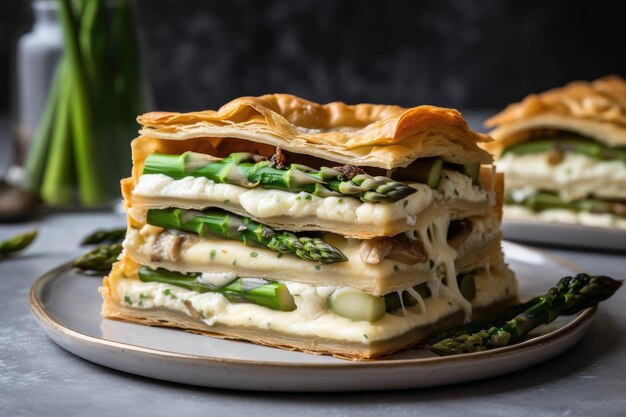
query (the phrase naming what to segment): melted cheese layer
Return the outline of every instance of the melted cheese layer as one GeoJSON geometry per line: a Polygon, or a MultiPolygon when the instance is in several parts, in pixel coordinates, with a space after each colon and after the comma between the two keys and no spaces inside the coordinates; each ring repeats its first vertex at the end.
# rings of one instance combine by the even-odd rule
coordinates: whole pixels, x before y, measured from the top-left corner
{"type": "Polygon", "coordinates": [[[506,185],[509,190],[525,187],[532,187],[537,189],[556,192],[563,201],[570,201],[587,197],[593,195],[606,198],[626,198],[626,164],[620,160],[608,161],[603,161],[579,154],[573,153],[565,153],[562,161],[555,165],[550,165],[546,154],[534,154],[516,155],[509,152],[497,161],[497,168],[506,173],[506,185]]]}
{"type": "MultiPolygon", "coordinates": [[[[295,335],[306,336],[315,336],[338,340],[367,344],[376,341],[382,341],[405,334],[414,328],[433,323],[458,311],[460,307],[442,290],[438,296],[423,300],[423,308],[418,305],[385,314],[382,318],[372,323],[364,321],[353,321],[337,316],[326,307],[326,299],[333,289],[328,287],[315,287],[302,284],[286,283],[297,305],[296,310],[289,312],[276,311],[256,305],[244,303],[238,304],[228,302],[221,294],[213,293],[202,294],[166,284],[150,282],[145,283],[135,279],[122,278],[117,283],[115,290],[119,298],[124,304],[137,309],[165,308],[192,316],[184,302],[190,302],[194,309],[198,311],[207,325],[211,326],[218,323],[233,327],[242,326],[263,329],[271,329],[295,335]]],[[[477,294],[472,304],[475,308],[487,305],[517,295],[517,284],[513,275],[503,264],[487,272],[478,272],[475,276],[477,294]]]]}

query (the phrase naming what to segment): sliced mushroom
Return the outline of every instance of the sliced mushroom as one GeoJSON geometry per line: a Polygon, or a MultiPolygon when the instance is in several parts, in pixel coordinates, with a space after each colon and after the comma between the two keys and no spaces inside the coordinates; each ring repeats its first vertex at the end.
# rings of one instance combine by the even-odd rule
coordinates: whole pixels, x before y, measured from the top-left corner
{"type": "Polygon", "coordinates": [[[391,238],[375,238],[373,239],[363,240],[359,250],[359,254],[363,262],[369,264],[379,264],[385,259],[392,249],[393,245],[391,238]]]}
{"type": "Polygon", "coordinates": [[[403,236],[399,236],[392,238],[378,238],[362,241],[359,253],[364,263],[371,264],[379,264],[385,259],[392,259],[407,264],[413,264],[425,262],[428,258],[420,241],[413,241],[403,236]]]}
{"type": "Polygon", "coordinates": [[[449,245],[455,249],[458,250],[465,241],[469,236],[473,230],[472,221],[465,219],[461,220],[451,221],[448,228],[447,240],[449,245]]]}
{"type": "Polygon", "coordinates": [[[410,265],[426,262],[428,258],[423,245],[420,241],[410,240],[403,235],[401,236],[397,236],[391,240],[393,240],[393,246],[387,257],[388,259],[392,259],[410,265]]]}
{"type": "Polygon", "coordinates": [[[153,245],[151,259],[154,262],[166,261],[177,262],[180,256],[180,249],[183,238],[180,234],[176,234],[166,231],[159,234],[153,245]]]}

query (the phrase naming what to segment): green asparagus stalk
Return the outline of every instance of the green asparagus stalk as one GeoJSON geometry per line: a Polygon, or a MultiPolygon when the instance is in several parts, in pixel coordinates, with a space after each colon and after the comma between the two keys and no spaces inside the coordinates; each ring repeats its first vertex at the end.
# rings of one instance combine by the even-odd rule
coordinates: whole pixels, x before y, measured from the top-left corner
{"type": "Polygon", "coordinates": [[[124,239],[126,232],[126,228],[117,228],[113,229],[98,229],[93,232],[87,236],[81,241],[81,245],[87,245],[105,243],[105,242],[114,243],[120,242],[124,239]]]}
{"type": "Polygon", "coordinates": [[[533,139],[526,142],[510,146],[503,151],[503,155],[507,153],[520,154],[547,153],[552,151],[563,152],[573,152],[589,156],[593,158],[604,160],[621,160],[626,163],[626,148],[622,147],[609,147],[591,139],[578,136],[559,136],[559,137],[543,139],[533,139]]]}
{"type": "Polygon", "coordinates": [[[79,269],[89,271],[110,271],[112,265],[118,258],[123,248],[121,243],[116,243],[109,245],[102,245],[83,255],[74,260],[73,266],[79,269]]]}
{"type": "Polygon", "coordinates": [[[276,231],[269,227],[242,216],[238,216],[219,209],[211,209],[203,211],[187,210],[174,208],[166,209],[149,209],[147,216],[147,222],[152,225],[167,228],[193,232],[203,237],[213,235],[227,239],[238,240],[247,245],[259,245],[281,253],[291,253],[303,259],[324,263],[332,263],[346,261],[345,255],[338,249],[326,243],[322,239],[296,235],[285,231],[276,231]]]}
{"type": "Polygon", "coordinates": [[[294,163],[287,169],[279,169],[272,167],[270,161],[254,162],[255,155],[250,153],[234,153],[223,159],[210,158],[206,155],[192,152],[187,152],[181,155],[150,154],[146,159],[143,174],[163,174],[178,180],[187,176],[205,177],[219,183],[226,183],[249,187],[259,187],[285,190],[293,192],[306,192],[319,196],[345,195],[358,197],[365,202],[380,203],[389,203],[398,201],[414,193],[415,188],[383,176],[374,177],[363,173],[358,173],[348,180],[338,169],[323,167],[318,170],[294,163]]]}
{"type": "Polygon", "coordinates": [[[411,181],[419,183],[427,184],[430,188],[437,189],[439,184],[443,167],[443,160],[436,158],[428,158],[416,161],[408,168],[402,168],[397,170],[394,174],[400,181],[411,181]]]}
{"type": "Polygon", "coordinates": [[[69,63],[63,61],[59,67],[60,74],[64,87],[60,90],[55,113],[56,119],[53,129],[47,164],[46,164],[40,193],[42,198],[46,203],[54,205],[68,205],[72,202],[74,174],[72,167],[72,135],[71,122],[72,112],[70,106],[70,99],[73,80],[69,77],[70,73],[69,63]]]}
{"type": "Polygon", "coordinates": [[[28,232],[16,235],[4,241],[0,242],[0,260],[5,258],[15,253],[24,249],[30,245],[37,236],[37,230],[33,230],[28,232]]]}
{"type": "Polygon", "coordinates": [[[623,283],[605,276],[592,276],[581,273],[573,277],[564,277],[544,295],[526,309],[501,326],[491,328],[474,333],[466,333],[442,340],[430,346],[431,351],[443,356],[475,352],[510,345],[518,341],[538,326],[551,322],[560,315],[569,315],[574,314],[586,308],[591,307],[613,295],[623,283]]]}
{"type": "Polygon", "coordinates": [[[222,294],[228,300],[235,303],[246,302],[257,304],[272,309],[282,311],[293,311],[296,307],[293,297],[286,286],[280,283],[267,281],[260,278],[237,278],[227,285],[219,287],[208,284],[201,280],[201,274],[184,274],[166,270],[161,268],[154,270],[143,265],[138,272],[140,280],[144,282],[159,282],[181,287],[190,290],[202,293],[213,292],[222,294]]]}
{"type": "Polygon", "coordinates": [[[95,140],[92,119],[92,108],[88,93],[88,87],[79,39],[77,20],[74,14],[69,0],[60,0],[60,13],[63,23],[64,41],[66,48],[65,53],[71,68],[72,86],[70,93],[70,99],[72,134],[74,149],[74,156],[77,172],[81,203],[85,205],[92,205],[101,203],[103,199],[100,180],[100,167],[96,164],[93,140],[95,140]]]}
{"type": "Polygon", "coordinates": [[[55,118],[59,104],[59,97],[61,89],[61,81],[63,77],[63,70],[61,64],[55,71],[42,117],[38,126],[25,162],[25,167],[27,175],[27,188],[31,191],[38,193],[42,184],[46,167],[46,159],[49,152],[55,118]]]}
{"type": "Polygon", "coordinates": [[[547,193],[538,192],[522,199],[517,199],[509,192],[505,197],[505,204],[513,204],[522,205],[534,211],[540,211],[548,209],[563,209],[572,210],[578,212],[587,212],[601,214],[612,214],[618,216],[626,217],[626,204],[595,199],[582,199],[571,201],[563,201],[558,195],[547,193]]]}
{"type": "Polygon", "coordinates": [[[539,296],[524,303],[512,306],[497,314],[480,319],[475,320],[465,324],[459,325],[443,331],[432,336],[424,343],[427,345],[433,345],[445,339],[454,338],[468,334],[476,333],[482,331],[487,330],[493,327],[499,327],[501,326],[539,301],[539,296]]]}

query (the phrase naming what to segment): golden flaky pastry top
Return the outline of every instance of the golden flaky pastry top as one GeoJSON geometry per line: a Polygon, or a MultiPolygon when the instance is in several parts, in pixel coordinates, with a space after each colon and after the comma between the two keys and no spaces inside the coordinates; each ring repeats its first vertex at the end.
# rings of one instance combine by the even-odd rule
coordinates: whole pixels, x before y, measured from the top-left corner
{"type": "MultiPolygon", "coordinates": [[[[365,104],[350,105],[340,102],[318,104],[292,95],[274,94],[257,97],[244,97],[233,100],[216,111],[206,111],[186,113],[152,112],[137,118],[142,127],[140,140],[148,142],[155,139],[178,140],[196,138],[207,138],[218,154],[221,148],[242,151],[248,147],[236,138],[259,144],[277,146],[289,152],[304,154],[340,163],[391,169],[398,167],[406,167],[417,158],[438,156],[447,161],[458,163],[492,163],[492,157],[479,147],[477,143],[490,140],[488,136],[472,131],[458,111],[431,106],[423,106],[407,109],[396,106],[365,104]],[[237,147],[227,142],[238,142],[237,147]]],[[[146,146],[134,146],[136,151],[146,146]]]]}
{"type": "Polygon", "coordinates": [[[583,81],[576,81],[559,88],[550,89],[542,93],[529,95],[520,102],[511,104],[506,109],[487,120],[485,125],[491,128],[499,126],[489,133],[496,140],[484,146],[491,151],[497,151],[507,146],[527,140],[529,135],[523,134],[535,130],[551,129],[577,133],[598,140],[610,146],[626,146],[626,81],[617,75],[609,75],[591,82],[583,81]]]}

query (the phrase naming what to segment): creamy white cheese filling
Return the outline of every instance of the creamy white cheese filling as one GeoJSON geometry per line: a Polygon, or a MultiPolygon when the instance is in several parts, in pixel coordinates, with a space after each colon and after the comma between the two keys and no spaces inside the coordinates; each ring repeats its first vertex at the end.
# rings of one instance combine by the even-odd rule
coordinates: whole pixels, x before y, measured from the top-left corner
{"type": "Polygon", "coordinates": [[[132,192],[134,203],[129,213],[138,221],[145,221],[145,208],[140,207],[142,202],[157,202],[164,199],[179,207],[209,207],[217,204],[225,208],[236,207],[244,210],[257,218],[268,218],[284,216],[292,218],[311,218],[351,224],[368,225],[384,225],[399,219],[406,219],[407,224],[415,224],[417,216],[427,208],[442,203],[458,200],[474,203],[485,202],[488,208],[495,200],[494,194],[472,184],[471,179],[467,176],[457,172],[444,170],[438,189],[433,190],[424,184],[409,184],[418,191],[395,203],[367,203],[353,197],[341,196],[319,197],[305,192],[295,193],[286,191],[257,188],[250,189],[228,184],[220,184],[206,178],[187,177],[179,180],[175,180],[162,174],[152,174],[142,175],[132,192]]]}
{"type": "MultiPolygon", "coordinates": [[[[376,341],[380,341],[403,335],[413,328],[433,323],[460,310],[455,300],[442,290],[435,296],[424,299],[422,303],[386,314],[376,322],[354,321],[335,315],[326,305],[326,299],[334,291],[334,287],[317,287],[296,283],[286,283],[298,307],[294,311],[288,312],[277,311],[249,303],[230,303],[219,293],[206,293],[202,294],[166,284],[151,282],[145,283],[135,279],[121,279],[116,288],[118,297],[128,306],[139,309],[166,308],[192,316],[184,302],[189,302],[207,325],[212,326],[218,323],[233,327],[242,326],[266,329],[297,335],[314,337],[314,336],[366,344],[376,341]]],[[[471,306],[480,307],[514,296],[517,292],[517,284],[511,272],[505,266],[489,271],[478,271],[475,275],[477,291],[471,306]]]]}
{"type": "Polygon", "coordinates": [[[566,151],[561,162],[553,165],[549,163],[546,153],[517,155],[509,152],[496,162],[497,168],[506,174],[506,185],[508,190],[527,187],[549,191],[556,192],[563,201],[570,201],[594,195],[603,198],[626,198],[626,164],[620,160],[607,161],[599,160],[588,156],[566,151]]]}

